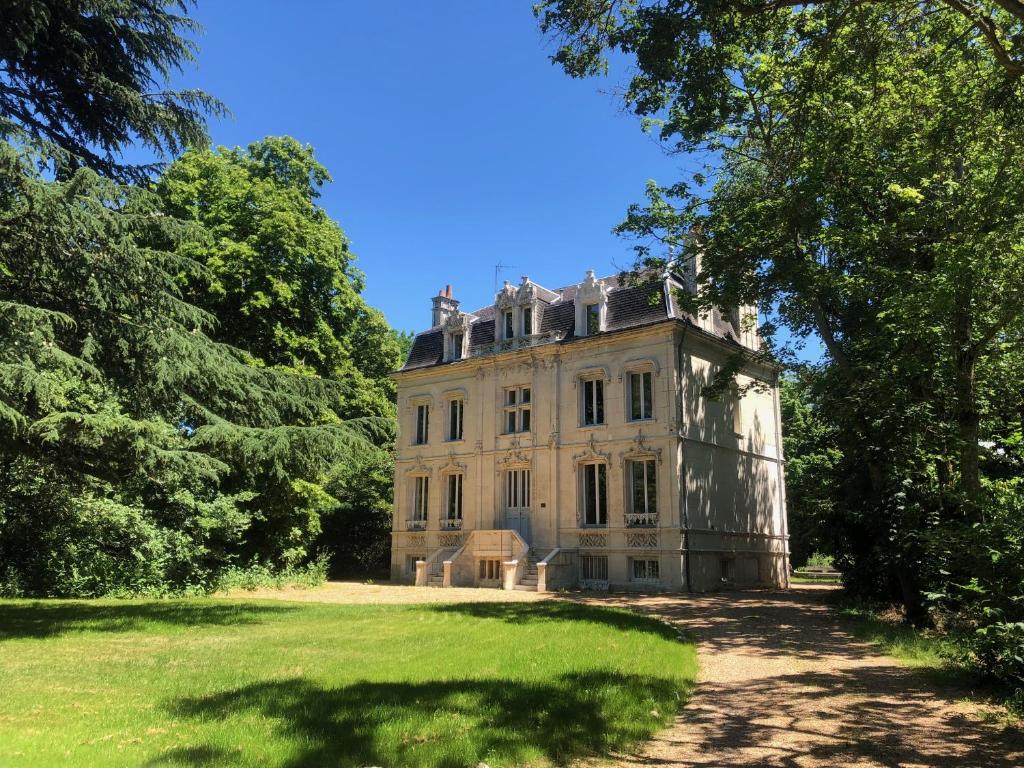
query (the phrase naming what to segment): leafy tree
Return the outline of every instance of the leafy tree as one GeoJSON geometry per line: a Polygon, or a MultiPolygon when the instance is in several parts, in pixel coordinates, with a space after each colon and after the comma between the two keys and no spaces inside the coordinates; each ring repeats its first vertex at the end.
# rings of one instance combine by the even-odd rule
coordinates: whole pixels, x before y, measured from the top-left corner
{"type": "MultiPolygon", "coordinates": [[[[813,403],[830,429],[839,460],[838,479],[825,472],[838,523],[830,526],[851,587],[879,595],[895,589],[914,620],[924,620],[924,592],[964,612],[982,605],[965,586],[992,569],[950,552],[965,552],[981,534],[994,559],[1018,550],[1013,533],[989,525],[993,519],[1014,519],[1014,492],[988,476],[979,445],[988,436],[1011,434],[1022,408],[1021,367],[1018,350],[1024,337],[1024,179],[1018,162],[1024,139],[1021,78],[1013,65],[1021,52],[1020,4],[888,3],[580,2],[551,0],[538,8],[543,27],[562,42],[554,59],[575,76],[599,73],[610,51],[634,57],[637,65],[623,98],[673,150],[709,150],[714,161],[705,172],[666,186],[649,183],[647,204],[634,206],[619,231],[639,238],[638,257],[643,264],[658,263],[671,248],[697,263],[702,287],[692,306],[759,304],[799,337],[817,333],[827,346],[827,362],[813,371],[813,403]],[[999,26],[993,40],[986,18],[999,26]]],[[[987,580],[984,590],[1009,589],[999,626],[1022,619],[1022,586],[1005,570],[987,580]]],[[[987,632],[985,614],[975,610],[976,631],[987,632]]]]}
{"type": "Polygon", "coordinates": [[[836,524],[841,518],[835,491],[842,483],[840,474],[843,457],[837,445],[836,427],[821,412],[813,392],[813,374],[795,377],[782,377],[780,384],[780,403],[784,434],[786,498],[791,561],[797,566],[804,564],[809,556],[817,552],[833,555],[838,548],[834,538],[836,524]]]}
{"type": "Polygon", "coordinates": [[[189,145],[204,145],[207,141],[204,114],[226,112],[222,104],[200,90],[168,91],[163,84],[169,75],[193,60],[197,48],[189,37],[199,31],[199,25],[185,15],[191,0],[9,0],[0,13],[0,138],[32,145],[66,177],[77,167],[90,167],[106,177],[124,181],[145,181],[156,166],[129,164],[120,157],[124,148],[138,141],[159,155],[176,154],[189,145]]]}
{"type": "MultiPolygon", "coordinates": [[[[137,531],[125,543],[126,560],[155,568],[164,582],[204,581],[212,564],[202,550],[216,548],[213,561],[226,562],[239,553],[235,545],[244,529],[247,542],[261,541],[261,556],[286,560],[317,533],[301,504],[289,510],[249,501],[324,473],[335,460],[365,444],[373,423],[341,422],[329,407],[337,395],[329,382],[252,366],[247,354],[208,338],[214,317],[182,300],[175,276],[202,268],[176,252],[187,239],[204,237],[203,231],[162,214],[159,199],[143,189],[121,186],[82,168],[67,182],[46,181],[33,174],[29,164],[4,145],[0,150],[0,301],[0,410],[0,470],[13,480],[0,493],[8,527],[0,533],[6,566],[23,563],[18,579],[40,593],[76,589],[53,572],[56,567],[85,568],[72,550],[86,551],[83,525],[94,531],[98,548],[114,547],[110,527],[116,517],[137,531]],[[289,536],[256,538],[254,529],[288,529],[289,536]]],[[[89,582],[130,589],[124,580],[105,581],[97,575],[89,582]]],[[[110,571],[90,554],[90,568],[110,571]]],[[[123,560],[107,551],[110,563],[123,560]]]]}
{"type": "MultiPolygon", "coordinates": [[[[187,153],[168,168],[156,187],[168,214],[200,223],[212,239],[187,243],[182,252],[207,268],[182,280],[189,300],[219,318],[214,338],[245,350],[256,364],[332,380],[339,391],[330,408],[343,420],[371,416],[395,420],[394,384],[387,375],[400,366],[408,345],[360,295],[364,278],[354,265],[347,238],[339,227],[316,202],[321,186],[330,180],[327,170],[315,159],[313,150],[289,137],[270,137],[242,149],[196,150],[187,153]]],[[[317,534],[321,517],[327,519],[330,527],[319,534],[320,545],[334,553],[334,571],[350,574],[360,567],[376,567],[390,544],[391,447],[394,429],[384,432],[376,448],[348,454],[315,479],[300,486],[284,483],[275,494],[266,489],[251,503],[263,506],[262,516],[291,521],[295,509],[309,509],[307,523],[297,529],[273,526],[271,536],[287,538],[297,530],[317,534]]],[[[299,554],[310,540],[302,533],[299,554]]]]}
{"type": "Polygon", "coordinates": [[[368,306],[360,295],[364,283],[342,230],[316,202],[321,186],[330,179],[327,170],[315,160],[313,150],[289,137],[270,137],[243,149],[197,150],[188,152],[168,168],[157,188],[169,215],[199,222],[211,235],[211,241],[186,243],[185,254],[208,268],[185,282],[188,299],[219,318],[215,338],[243,349],[266,365],[336,380],[345,392],[337,410],[341,416],[394,415],[394,385],[386,376],[400,365],[400,342],[379,311],[368,306]]]}
{"type": "MultiPolygon", "coordinates": [[[[37,1],[7,4],[0,40],[0,153],[0,582],[5,592],[66,595],[169,590],[210,585],[221,568],[253,558],[286,566],[302,558],[319,531],[319,515],[337,503],[320,484],[343,458],[376,450],[394,429],[387,418],[343,418],[339,403],[354,402],[352,382],[334,382],[294,365],[272,365],[215,337],[219,320],[189,295],[194,286],[216,284],[216,273],[194,255],[211,250],[216,239],[199,224],[167,215],[163,200],[143,187],[119,182],[146,182],[153,167],[124,163],[120,154],[136,139],[161,155],[205,140],[203,112],[220,106],[201,92],[174,93],[161,88],[169,73],[192,57],[194,23],[165,9],[186,10],[188,4],[125,0],[62,3],[37,1]],[[40,173],[55,168],[56,181],[40,173]]],[[[351,345],[375,343],[362,336],[351,345]]]]}

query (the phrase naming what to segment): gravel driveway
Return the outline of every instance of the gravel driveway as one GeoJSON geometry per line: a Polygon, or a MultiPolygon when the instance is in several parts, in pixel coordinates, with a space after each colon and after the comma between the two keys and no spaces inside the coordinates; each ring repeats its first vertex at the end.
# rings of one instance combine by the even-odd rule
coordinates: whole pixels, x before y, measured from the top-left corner
{"type": "Polygon", "coordinates": [[[698,638],[701,669],[695,693],[672,727],[647,744],[640,755],[619,757],[620,766],[711,766],[722,768],[740,766],[901,766],[1024,767],[1024,733],[981,721],[978,705],[958,701],[955,692],[931,685],[921,674],[915,673],[844,631],[822,600],[826,592],[820,587],[796,587],[788,592],[759,592],[698,596],[648,596],[626,602],[610,596],[594,602],[632,605],[664,617],[698,638]]]}
{"type": "MultiPolygon", "coordinates": [[[[674,725],[646,744],[641,754],[617,757],[619,766],[738,768],[742,766],[826,767],[830,768],[962,766],[972,768],[1024,768],[1024,732],[981,720],[979,705],[961,701],[955,691],[936,685],[844,631],[824,600],[829,588],[799,585],[788,592],[753,592],[710,595],[607,596],[579,593],[564,596],[596,604],[620,605],[650,612],[668,620],[697,638],[701,669],[696,690],[674,725]]],[[[485,589],[429,589],[399,586],[332,582],[318,589],[241,591],[230,596],[358,604],[487,601],[531,601],[555,596],[485,589]]]]}

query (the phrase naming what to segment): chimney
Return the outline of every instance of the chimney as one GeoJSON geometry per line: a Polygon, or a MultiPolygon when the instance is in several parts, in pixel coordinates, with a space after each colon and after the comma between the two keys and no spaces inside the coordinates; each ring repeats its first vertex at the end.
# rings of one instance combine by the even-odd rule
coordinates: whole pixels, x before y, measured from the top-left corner
{"type": "Polygon", "coordinates": [[[458,312],[459,308],[459,302],[452,297],[452,286],[448,284],[445,289],[440,290],[437,296],[433,297],[432,302],[432,316],[431,327],[436,327],[445,323],[448,318],[458,312]]]}

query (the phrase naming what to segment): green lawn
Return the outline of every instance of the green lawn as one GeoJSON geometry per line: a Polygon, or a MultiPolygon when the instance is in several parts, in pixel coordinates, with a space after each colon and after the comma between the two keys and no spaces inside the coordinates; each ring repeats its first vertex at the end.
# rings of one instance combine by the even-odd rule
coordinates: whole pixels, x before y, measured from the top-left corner
{"type": "Polygon", "coordinates": [[[689,692],[696,672],[695,649],[662,623],[632,613],[565,602],[399,606],[352,606],[216,600],[176,601],[0,601],[0,766],[353,766],[473,766],[554,765],[638,743],[669,722],[689,692]]]}

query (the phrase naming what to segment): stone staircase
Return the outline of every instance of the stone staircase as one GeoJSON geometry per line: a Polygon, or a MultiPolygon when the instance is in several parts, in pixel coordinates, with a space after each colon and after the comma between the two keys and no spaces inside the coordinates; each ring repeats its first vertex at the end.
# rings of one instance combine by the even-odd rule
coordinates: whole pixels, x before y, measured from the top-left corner
{"type": "Polygon", "coordinates": [[[534,549],[529,549],[527,556],[527,564],[524,570],[524,574],[519,583],[514,585],[514,590],[527,591],[537,591],[538,579],[538,573],[537,564],[540,559],[534,549]]]}
{"type": "Polygon", "coordinates": [[[443,564],[446,559],[449,559],[458,549],[453,547],[441,550],[440,554],[430,563],[426,583],[426,587],[443,587],[443,564]]]}

